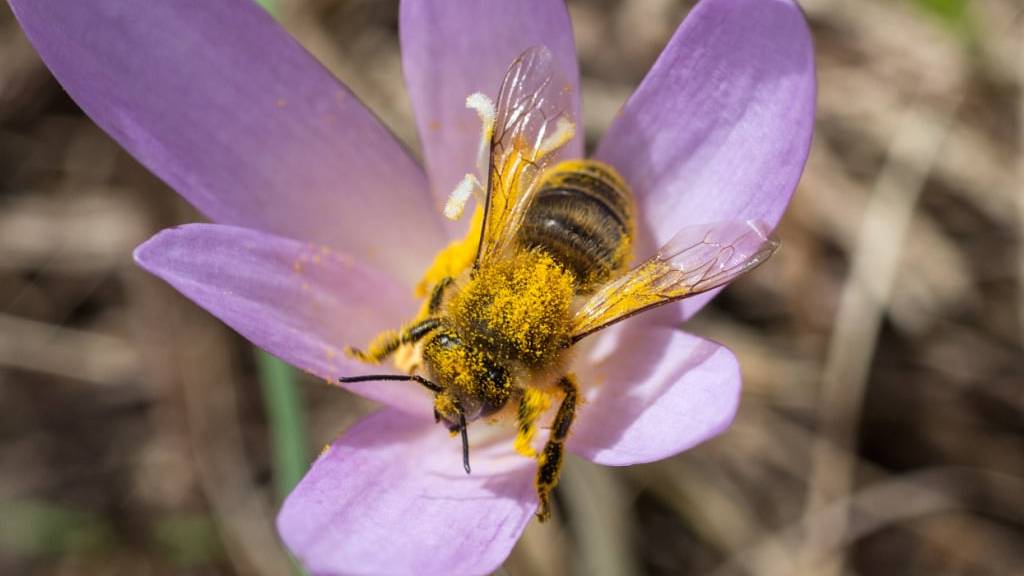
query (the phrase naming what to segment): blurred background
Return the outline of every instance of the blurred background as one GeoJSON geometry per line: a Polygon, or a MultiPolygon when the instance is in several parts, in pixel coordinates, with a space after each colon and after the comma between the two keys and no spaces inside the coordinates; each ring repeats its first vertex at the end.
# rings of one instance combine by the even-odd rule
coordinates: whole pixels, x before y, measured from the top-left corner
{"type": "MultiPolygon", "coordinates": [[[[686,328],[728,344],[740,358],[746,384],[738,419],[727,433],[695,450],[655,464],[613,470],[572,459],[559,487],[556,519],[543,526],[533,523],[499,574],[1024,574],[1024,160],[1024,7],[1019,0],[803,0],[816,42],[819,89],[817,132],[808,167],[780,231],[784,248],[768,265],[733,285],[686,328]]],[[[132,264],[131,249],[161,228],[201,218],[90,122],[62,91],[29,46],[5,3],[0,3],[0,574],[283,574],[292,569],[272,526],[278,502],[317,451],[372,406],[275,364],[213,318],[132,264]]],[[[401,82],[396,3],[371,0],[276,0],[277,14],[284,26],[345,82],[414,150],[417,146],[409,103],[401,82]]],[[[593,146],[693,3],[680,0],[569,1],[582,66],[586,141],[593,146]]]]}

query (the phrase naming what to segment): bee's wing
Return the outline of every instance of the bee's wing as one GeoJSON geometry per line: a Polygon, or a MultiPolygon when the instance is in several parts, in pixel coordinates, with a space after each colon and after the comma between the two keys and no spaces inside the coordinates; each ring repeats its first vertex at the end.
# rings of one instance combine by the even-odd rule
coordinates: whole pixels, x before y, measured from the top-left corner
{"type": "Polygon", "coordinates": [[[779,246],[779,242],[760,221],[729,221],[685,228],[680,231],[652,257],[618,278],[604,285],[584,303],[574,316],[573,342],[621,320],[646,310],[722,286],[767,260],[779,246]]]}
{"type": "Polygon", "coordinates": [[[477,265],[501,253],[515,234],[532,200],[538,175],[554,160],[559,149],[572,138],[575,129],[572,116],[572,86],[558,68],[554,55],[544,46],[535,46],[526,50],[510,64],[501,86],[496,107],[495,123],[491,139],[487,190],[481,236],[477,254],[477,265]]]}

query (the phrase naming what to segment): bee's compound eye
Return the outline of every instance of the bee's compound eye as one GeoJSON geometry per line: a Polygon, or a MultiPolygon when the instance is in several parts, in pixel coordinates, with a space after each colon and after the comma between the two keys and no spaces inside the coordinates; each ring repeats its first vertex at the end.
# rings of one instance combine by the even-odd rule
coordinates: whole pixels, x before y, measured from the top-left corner
{"type": "Polygon", "coordinates": [[[503,366],[490,363],[485,364],[486,373],[489,384],[499,387],[506,387],[508,383],[509,374],[507,369],[503,366]]]}
{"type": "Polygon", "coordinates": [[[493,414],[503,408],[508,401],[511,394],[510,374],[507,368],[501,365],[485,362],[486,383],[483,387],[481,416],[487,416],[493,414]]]}

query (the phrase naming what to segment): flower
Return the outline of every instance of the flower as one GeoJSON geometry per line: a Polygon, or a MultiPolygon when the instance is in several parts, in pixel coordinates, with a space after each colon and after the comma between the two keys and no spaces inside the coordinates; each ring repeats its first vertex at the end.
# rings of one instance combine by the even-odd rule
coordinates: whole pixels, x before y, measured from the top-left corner
{"type": "MultiPolygon", "coordinates": [[[[400,26],[404,68],[423,149],[425,172],[361,103],[254,4],[246,0],[155,2],[143,0],[8,0],[29,38],[65,89],[92,118],[139,160],[215,222],[167,229],[136,249],[135,260],[265,350],[326,379],[369,372],[337,352],[414,317],[417,307],[410,290],[433,257],[458,230],[439,216],[447,194],[473,165],[480,132],[476,116],[463,105],[468,93],[495,93],[506,65],[528,45],[549,46],[574,85],[579,81],[568,14],[562,1],[472,2],[425,0],[401,3],[400,26]]],[[[812,48],[805,20],[793,0],[704,0],[690,13],[598,146],[595,156],[619,170],[636,194],[639,223],[638,256],[645,256],[685,225],[731,219],[760,219],[775,226],[796,186],[809,150],[815,95],[812,48]]],[[[287,545],[313,573],[481,573],[493,570],[506,557],[535,510],[534,461],[515,455],[500,426],[474,425],[473,475],[462,474],[459,442],[433,422],[429,393],[409,383],[375,382],[349,388],[386,406],[352,427],[319,458],[285,504],[277,523],[287,545]]],[[[706,294],[629,321],[599,337],[574,363],[585,399],[568,445],[570,451],[603,465],[626,465],[666,458],[722,432],[735,416],[740,388],[738,362],[726,347],[668,327],[694,314],[712,295],[706,294]]],[[[581,139],[568,143],[570,156],[582,155],[581,139]]]]}

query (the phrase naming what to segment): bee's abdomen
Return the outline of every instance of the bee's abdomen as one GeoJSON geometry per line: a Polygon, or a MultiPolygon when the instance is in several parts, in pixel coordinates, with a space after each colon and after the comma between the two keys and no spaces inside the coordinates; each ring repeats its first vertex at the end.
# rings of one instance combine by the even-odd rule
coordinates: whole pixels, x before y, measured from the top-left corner
{"type": "Polygon", "coordinates": [[[525,217],[517,238],[518,243],[523,247],[545,251],[575,276],[577,293],[586,293],[609,279],[630,262],[633,231],[633,209],[631,195],[624,182],[611,167],[593,160],[574,160],[560,163],[542,175],[538,192],[525,217]]]}

